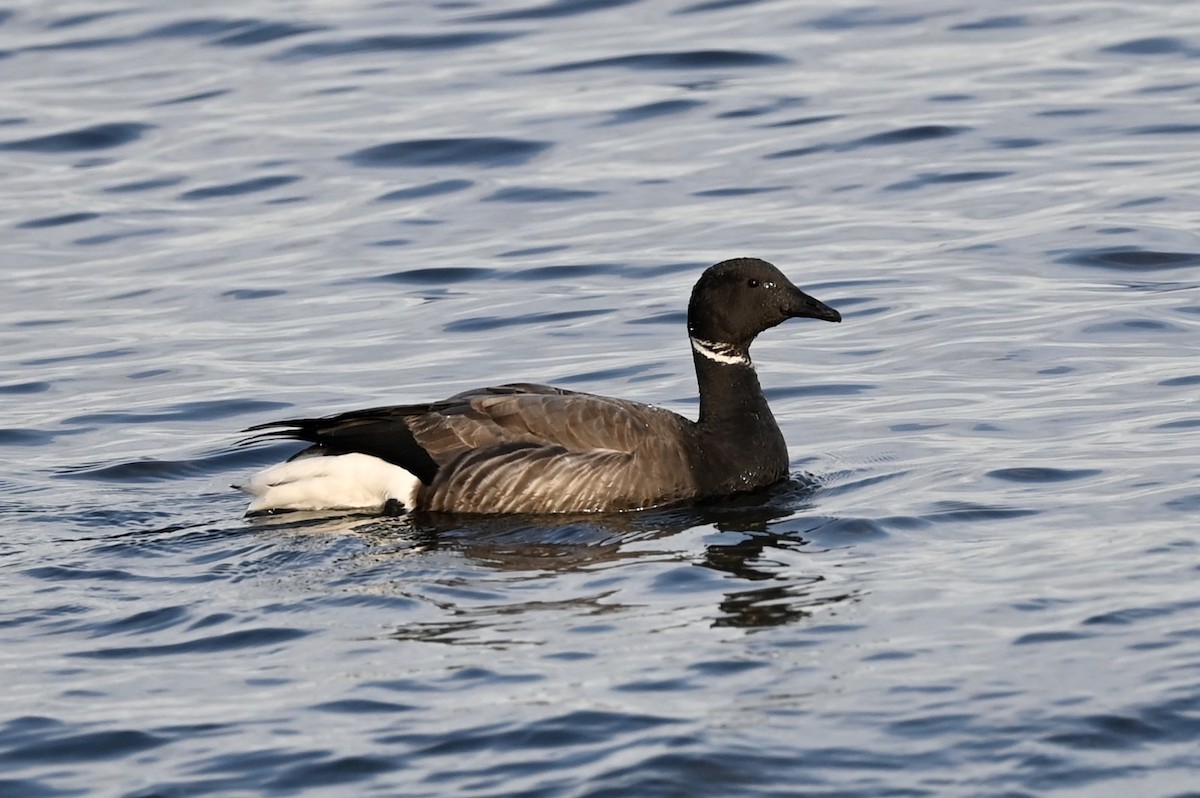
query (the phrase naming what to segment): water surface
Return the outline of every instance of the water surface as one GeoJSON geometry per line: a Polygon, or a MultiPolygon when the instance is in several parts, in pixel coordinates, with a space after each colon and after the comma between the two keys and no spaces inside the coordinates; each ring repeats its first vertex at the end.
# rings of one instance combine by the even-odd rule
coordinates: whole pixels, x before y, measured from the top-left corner
{"type": "Polygon", "coordinates": [[[1196,136],[1200,131],[1200,11],[1191,4],[1010,3],[1000,14],[967,3],[593,2],[48,4],[19,0],[0,11],[3,284],[0,294],[0,545],[1,795],[462,795],[1195,796],[1200,744],[1200,500],[1196,136]],[[794,322],[763,335],[753,354],[789,445],[795,481],[735,502],[612,518],[488,520],[294,516],[249,521],[231,484],[293,449],[234,447],[240,428],[276,418],[438,397],[493,381],[534,380],[696,410],[683,322],[687,291],[704,265],[741,254],[768,258],[846,316],[841,326],[794,322]]]}

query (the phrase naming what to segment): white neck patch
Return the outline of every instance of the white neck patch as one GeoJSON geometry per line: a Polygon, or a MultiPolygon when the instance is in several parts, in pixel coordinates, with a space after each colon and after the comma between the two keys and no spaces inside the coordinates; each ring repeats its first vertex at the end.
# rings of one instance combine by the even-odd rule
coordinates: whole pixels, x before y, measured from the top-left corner
{"type": "Polygon", "coordinates": [[[729,365],[744,365],[749,366],[751,362],[747,354],[737,353],[731,345],[706,341],[692,336],[690,340],[693,350],[705,357],[716,362],[729,365]]]}

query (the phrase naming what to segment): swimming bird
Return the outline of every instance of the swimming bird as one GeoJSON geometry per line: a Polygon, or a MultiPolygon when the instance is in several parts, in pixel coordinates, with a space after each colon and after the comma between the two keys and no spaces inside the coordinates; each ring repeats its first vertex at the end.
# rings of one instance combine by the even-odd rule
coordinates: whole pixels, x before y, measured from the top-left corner
{"type": "Polygon", "coordinates": [[[694,421],[657,406],[537,384],[517,383],[466,391],[441,401],[358,410],[330,416],[279,421],[249,427],[249,442],[284,438],[312,444],[286,462],[261,471],[239,488],[254,495],[247,514],[289,510],[421,511],[494,514],[628,511],[726,496],[762,489],[788,476],[787,444],[766,401],[748,351],[758,334],[790,318],[805,317],[840,323],[839,312],[800,290],[775,266],[757,258],[736,258],[707,268],[694,286],[688,306],[687,324],[699,390],[699,415],[694,421]]]}

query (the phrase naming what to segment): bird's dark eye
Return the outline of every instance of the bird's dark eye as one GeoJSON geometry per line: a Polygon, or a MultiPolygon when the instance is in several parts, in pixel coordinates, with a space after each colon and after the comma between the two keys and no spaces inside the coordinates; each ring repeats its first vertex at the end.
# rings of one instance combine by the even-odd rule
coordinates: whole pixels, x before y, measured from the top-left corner
{"type": "Polygon", "coordinates": [[[747,279],[747,286],[751,288],[755,288],[759,286],[759,281],[753,278],[747,279]]]}

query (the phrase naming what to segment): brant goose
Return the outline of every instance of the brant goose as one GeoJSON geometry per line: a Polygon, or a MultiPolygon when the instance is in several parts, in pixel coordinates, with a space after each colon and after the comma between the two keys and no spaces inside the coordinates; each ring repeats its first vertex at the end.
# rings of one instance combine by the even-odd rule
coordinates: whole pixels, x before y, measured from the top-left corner
{"type": "Polygon", "coordinates": [[[464,392],[443,401],[359,410],[325,417],[272,422],[251,427],[247,443],[282,438],[313,443],[288,461],[260,472],[238,488],[254,495],[247,514],[284,510],[368,509],[392,513],[408,510],[494,514],[628,511],[758,490],[783,479],[789,471],[786,444],[764,397],[748,351],[756,335],[794,316],[840,322],[839,312],[802,292],[769,262],[740,257],[708,267],[692,290],[687,321],[700,396],[699,417],[696,422],[659,407],[536,384],[509,384],[464,392]]]}

